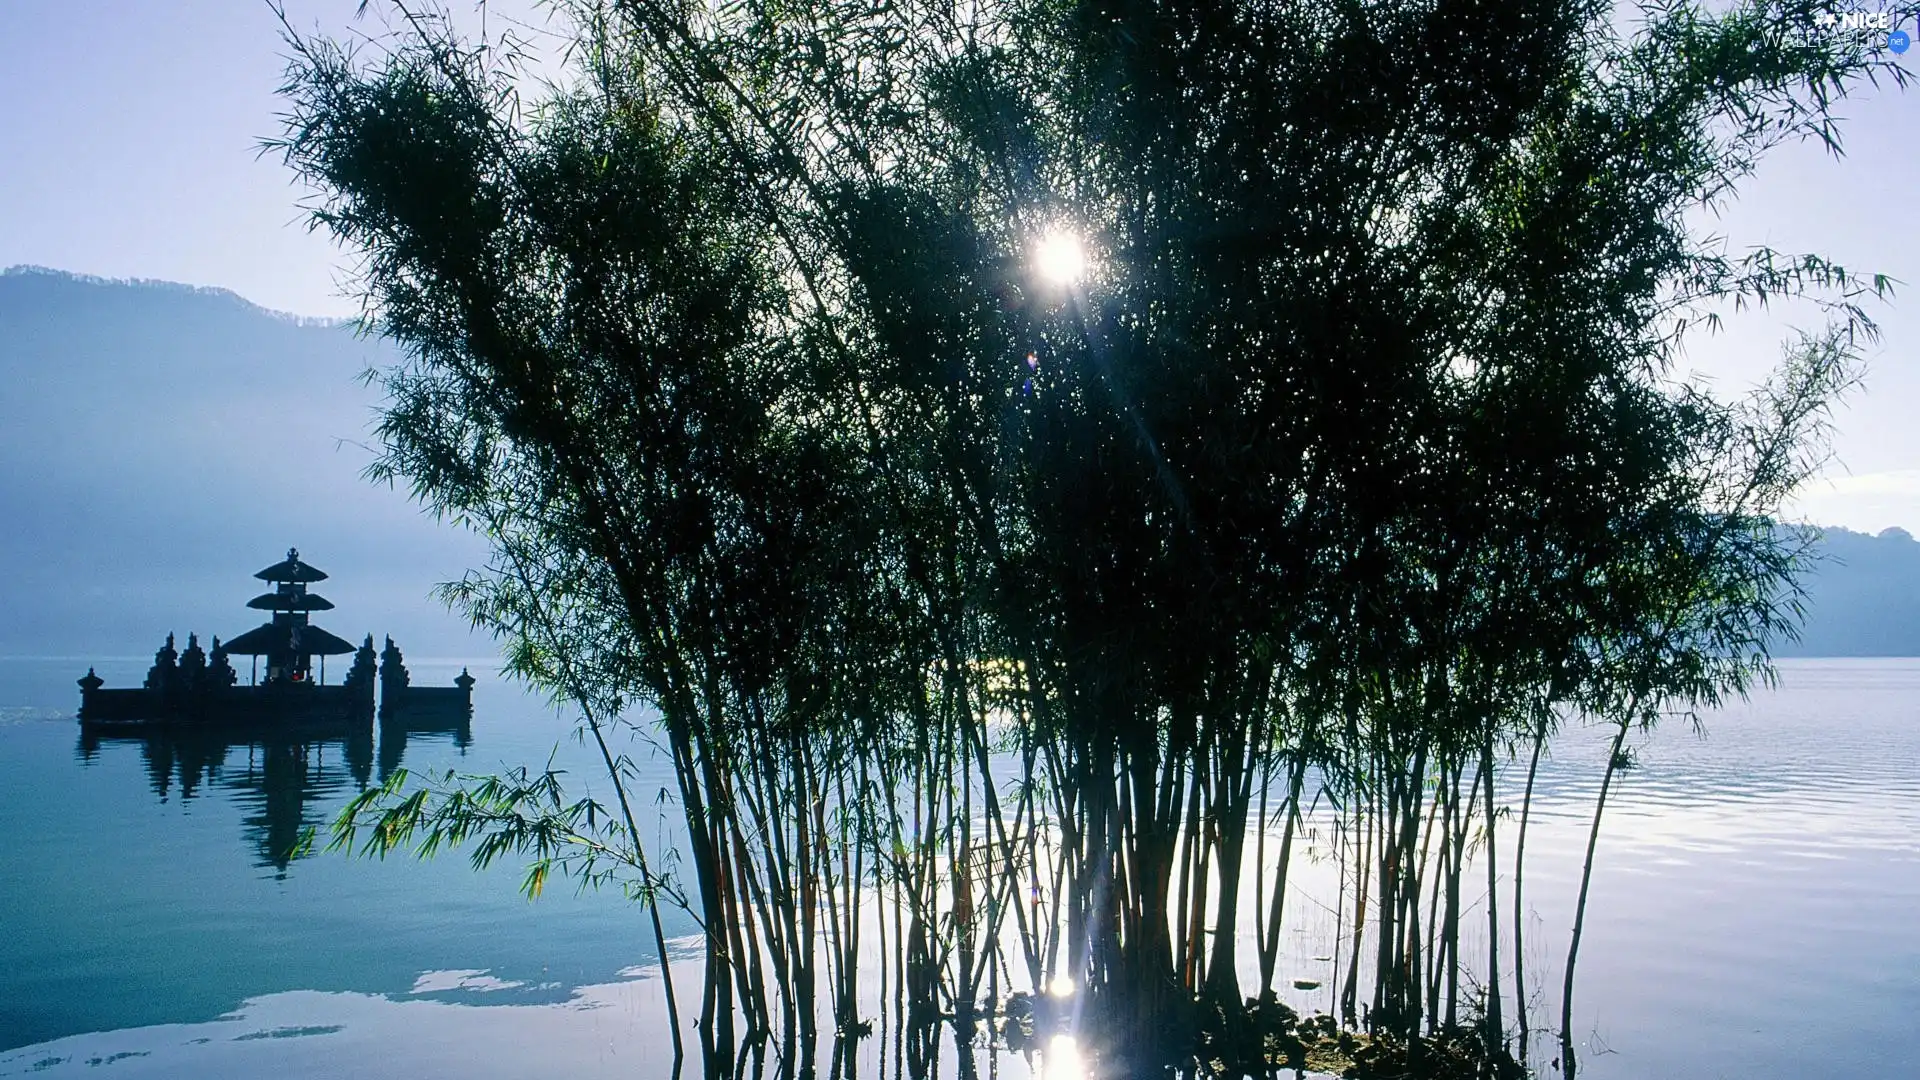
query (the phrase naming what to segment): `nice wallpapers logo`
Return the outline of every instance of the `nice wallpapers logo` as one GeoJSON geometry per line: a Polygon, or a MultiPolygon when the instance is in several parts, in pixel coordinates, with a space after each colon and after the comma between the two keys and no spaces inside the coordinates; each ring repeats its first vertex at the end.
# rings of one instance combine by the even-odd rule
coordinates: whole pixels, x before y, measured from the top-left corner
{"type": "Polygon", "coordinates": [[[1852,33],[1877,37],[1883,40],[1886,48],[1897,54],[1906,52],[1911,44],[1911,37],[1905,29],[1895,27],[1894,14],[1884,11],[1855,10],[1840,12],[1824,12],[1814,16],[1814,31],[1820,33],[1852,33]]]}

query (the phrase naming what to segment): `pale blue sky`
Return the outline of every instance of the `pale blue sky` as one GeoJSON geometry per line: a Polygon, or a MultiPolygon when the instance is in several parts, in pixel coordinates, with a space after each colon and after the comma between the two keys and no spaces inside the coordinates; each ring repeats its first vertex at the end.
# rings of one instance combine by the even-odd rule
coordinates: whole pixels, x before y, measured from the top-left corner
{"type": "MultiPolygon", "coordinates": [[[[0,183],[0,266],[25,263],[111,277],[153,278],[224,287],[267,307],[311,315],[341,315],[355,310],[344,289],[352,266],[322,237],[308,233],[294,204],[300,194],[279,162],[256,155],[257,140],[277,132],[275,89],[284,66],[277,25],[264,0],[0,0],[0,183]]],[[[1838,417],[1840,463],[1802,498],[1799,510],[1812,520],[1871,530],[1898,523],[1920,531],[1920,322],[1920,244],[1915,244],[1915,198],[1920,182],[1920,93],[1883,93],[1842,106],[1849,156],[1837,163],[1815,147],[1792,147],[1774,157],[1719,227],[1739,246],[1762,241],[1791,252],[1819,251],[1857,270],[1885,272],[1908,283],[1905,296],[1881,314],[1887,338],[1874,352],[1866,387],[1838,417]]],[[[1728,391],[1751,382],[1775,356],[1784,322],[1813,320],[1805,311],[1745,320],[1695,349],[1694,364],[1728,391]]],[[[293,0],[296,25],[349,29],[358,0],[293,0]]],[[[494,4],[495,13],[532,11],[532,0],[494,4]]]]}
{"type": "MultiPolygon", "coordinates": [[[[277,158],[258,156],[259,140],[279,133],[277,90],[286,64],[280,27],[266,0],[0,0],[0,137],[0,266],[25,263],[109,277],[151,278],[228,288],[265,307],[308,315],[352,315],[357,306],[343,294],[346,263],[323,236],[309,233],[295,204],[301,193],[277,158]]],[[[299,29],[379,33],[381,23],[354,19],[359,0],[288,0],[289,17],[299,29]]],[[[492,5],[525,16],[537,8],[534,0],[492,5]]]]}

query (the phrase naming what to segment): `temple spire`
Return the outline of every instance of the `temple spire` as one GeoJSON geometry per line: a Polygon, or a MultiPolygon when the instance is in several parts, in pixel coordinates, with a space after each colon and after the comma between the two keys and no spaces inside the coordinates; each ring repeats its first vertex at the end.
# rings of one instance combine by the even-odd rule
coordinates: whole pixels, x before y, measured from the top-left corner
{"type": "Polygon", "coordinates": [[[310,612],[330,610],[335,606],[323,597],[306,591],[310,583],[328,579],[326,573],[302,561],[298,549],[290,547],[284,560],[255,573],[255,577],[273,584],[274,589],[247,602],[250,608],[272,612],[271,621],[226,643],[228,652],[267,657],[267,682],[312,682],[313,656],[340,655],[354,653],[353,645],[310,623],[310,612]]]}

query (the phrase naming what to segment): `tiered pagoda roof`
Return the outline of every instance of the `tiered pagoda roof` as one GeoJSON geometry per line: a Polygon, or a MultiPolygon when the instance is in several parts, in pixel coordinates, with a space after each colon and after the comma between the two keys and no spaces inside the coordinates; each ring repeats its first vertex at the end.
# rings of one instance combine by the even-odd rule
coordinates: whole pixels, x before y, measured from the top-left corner
{"type": "Polygon", "coordinates": [[[288,591],[288,587],[282,586],[282,591],[261,594],[248,602],[247,606],[254,609],[270,611],[306,611],[331,610],[336,605],[317,594],[299,594],[288,591]]]}
{"type": "Polygon", "coordinates": [[[274,583],[294,583],[305,584],[326,580],[327,574],[301,561],[297,549],[290,548],[286,559],[255,573],[257,579],[274,583]]]}
{"type": "Polygon", "coordinates": [[[346,655],[357,651],[353,644],[317,626],[308,625],[267,623],[246,632],[223,644],[230,655],[274,655],[284,652],[290,655],[308,657],[319,655],[346,655]]]}
{"type": "Polygon", "coordinates": [[[249,600],[247,607],[273,612],[272,620],[225,643],[227,652],[236,655],[262,655],[303,660],[318,655],[345,655],[356,651],[353,644],[309,622],[308,613],[332,609],[334,605],[325,598],[307,591],[307,584],[328,579],[327,574],[301,561],[297,549],[289,549],[286,559],[257,572],[254,576],[275,585],[275,589],[249,600]]]}

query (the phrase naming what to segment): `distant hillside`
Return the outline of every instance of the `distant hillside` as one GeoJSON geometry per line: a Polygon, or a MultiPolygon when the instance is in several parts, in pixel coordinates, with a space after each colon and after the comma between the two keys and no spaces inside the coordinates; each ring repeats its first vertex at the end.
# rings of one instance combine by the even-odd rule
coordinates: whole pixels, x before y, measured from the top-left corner
{"type": "Polygon", "coordinates": [[[335,578],[321,589],[340,609],[315,620],[346,637],[390,630],[412,653],[468,653],[487,647],[426,596],[433,583],[457,576],[484,554],[474,537],[427,520],[401,493],[375,488],[359,476],[372,455],[364,446],[377,395],[356,377],[392,354],[338,324],[271,313],[224,291],[148,282],[115,282],[18,267],[0,275],[0,510],[7,522],[0,541],[0,653],[46,655],[150,652],[168,629],[232,636],[259,620],[242,605],[255,592],[251,572],[281,558],[290,544],[335,578]]]}
{"type": "Polygon", "coordinates": [[[1875,536],[1839,528],[1823,529],[1820,559],[1804,579],[1809,593],[1806,624],[1800,642],[1779,643],[1774,650],[1777,656],[1920,656],[1920,544],[1905,529],[1889,528],[1875,536]]]}

